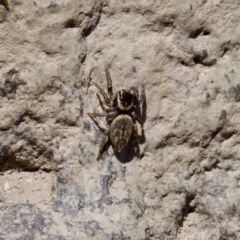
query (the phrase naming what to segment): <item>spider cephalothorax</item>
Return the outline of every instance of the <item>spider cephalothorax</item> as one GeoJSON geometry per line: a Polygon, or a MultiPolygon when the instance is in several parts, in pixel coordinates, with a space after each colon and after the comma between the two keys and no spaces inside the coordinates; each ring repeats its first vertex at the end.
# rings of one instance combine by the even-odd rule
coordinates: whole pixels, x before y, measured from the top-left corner
{"type": "Polygon", "coordinates": [[[118,92],[116,97],[117,101],[117,105],[120,110],[127,111],[131,109],[133,105],[134,101],[134,97],[132,91],[129,89],[123,89],[118,92]]]}
{"type": "Polygon", "coordinates": [[[126,147],[129,141],[134,133],[134,137],[137,137],[137,125],[133,123],[133,119],[138,121],[141,125],[143,131],[143,122],[140,117],[136,114],[135,110],[145,99],[145,90],[143,85],[142,90],[140,97],[138,91],[134,86],[129,89],[123,89],[119,91],[114,95],[112,91],[112,81],[109,73],[106,68],[106,75],[108,87],[108,96],[105,92],[101,87],[94,83],[104,98],[104,101],[107,107],[105,107],[99,95],[97,94],[100,104],[104,112],[102,113],[87,113],[93,119],[96,117],[106,117],[107,121],[107,126],[102,140],[100,146],[97,158],[99,160],[104,146],[109,136],[115,152],[120,152],[126,147]]]}

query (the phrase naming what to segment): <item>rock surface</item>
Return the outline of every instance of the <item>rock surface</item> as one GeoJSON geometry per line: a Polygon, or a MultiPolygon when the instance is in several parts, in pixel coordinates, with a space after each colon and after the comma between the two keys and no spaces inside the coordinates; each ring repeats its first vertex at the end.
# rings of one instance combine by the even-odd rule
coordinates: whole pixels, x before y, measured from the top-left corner
{"type": "MultiPolygon", "coordinates": [[[[104,239],[229,240],[240,239],[240,76],[240,19],[240,2],[236,0],[210,0],[186,1],[126,0],[77,0],[67,1],[53,0],[18,1],[10,0],[9,5],[10,11],[0,4],[0,203],[0,239],[104,239]],[[111,146],[104,151],[99,162],[95,161],[101,134],[95,123],[87,116],[88,112],[101,111],[96,95],[97,90],[92,81],[107,89],[104,70],[107,66],[113,79],[114,92],[124,87],[134,86],[140,89],[145,82],[147,101],[142,110],[145,132],[136,154],[129,152],[120,157],[115,156],[111,146]]],[[[104,129],[105,119],[97,119],[104,129]]]]}

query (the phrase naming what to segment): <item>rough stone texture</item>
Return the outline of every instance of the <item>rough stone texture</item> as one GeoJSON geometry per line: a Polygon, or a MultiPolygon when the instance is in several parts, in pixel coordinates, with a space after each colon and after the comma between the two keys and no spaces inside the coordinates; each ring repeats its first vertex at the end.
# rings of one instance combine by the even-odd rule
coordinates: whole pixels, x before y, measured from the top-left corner
{"type": "MultiPolygon", "coordinates": [[[[0,4],[0,198],[0,239],[106,239],[227,240],[240,239],[240,108],[240,53],[240,4],[238,0],[157,1],[153,0],[73,0],[69,1],[51,0],[10,0],[10,11],[0,4]],[[97,89],[91,83],[96,82],[106,89],[104,67],[109,67],[113,82],[114,91],[131,86],[139,87],[146,82],[147,101],[142,112],[145,123],[145,134],[139,147],[139,153],[135,155],[131,152],[120,157],[114,156],[112,148],[107,148],[98,163],[96,159],[101,134],[98,128],[87,116],[87,112],[100,111],[96,95],[97,89]]],[[[98,119],[103,128],[106,121],[98,119]]]]}

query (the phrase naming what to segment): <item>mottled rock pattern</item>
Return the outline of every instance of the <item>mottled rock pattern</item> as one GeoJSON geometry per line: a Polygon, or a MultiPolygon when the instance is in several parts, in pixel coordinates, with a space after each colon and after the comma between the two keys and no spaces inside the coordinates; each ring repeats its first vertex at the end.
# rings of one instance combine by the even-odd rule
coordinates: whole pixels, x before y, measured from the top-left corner
{"type": "MultiPolygon", "coordinates": [[[[53,0],[18,1],[10,0],[9,5],[10,11],[0,4],[0,197],[0,239],[116,239],[207,240],[240,239],[240,147],[240,70],[239,66],[240,32],[240,2],[236,0],[163,1],[147,0],[105,0],[77,0],[67,1],[53,0]],[[145,134],[139,146],[139,154],[127,153],[120,157],[115,157],[111,146],[106,149],[98,163],[96,159],[101,133],[96,125],[87,117],[87,112],[101,111],[96,96],[97,88],[90,83],[95,82],[106,89],[104,70],[108,66],[113,80],[114,91],[131,86],[139,87],[145,82],[147,99],[143,112],[145,123],[145,134]]],[[[98,119],[100,126],[104,128],[105,119],[98,119]]]]}

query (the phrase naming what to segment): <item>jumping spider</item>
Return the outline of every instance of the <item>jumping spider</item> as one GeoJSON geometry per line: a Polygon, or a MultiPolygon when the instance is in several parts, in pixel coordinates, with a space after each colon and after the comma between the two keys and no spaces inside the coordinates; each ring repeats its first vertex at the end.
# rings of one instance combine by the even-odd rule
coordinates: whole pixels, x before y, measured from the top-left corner
{"type": "Polygon", "coordinates": [[[120,152],[128,145],[129,141],[132,136],[136,138],[138,137],[137,129],[137,125],[133,123],[133,119],[138,121],[140,123],[142,132],[143,132],[143,122],[141,118],[137,115],[136,110],[145,100],[145,89],[143,84],[141,93],[140,97],[138,91],[135,87],[131,87],[128,89],[123,89],[114,94],[112,90],[112,81],[108,69],[105,69],[106,75],[108,91],[108,96],[105,92],[97,83],[93,83],[98,89],[102,95],[105,103],[108,107],[105,107],[98,93],[97,96],[101,107],[104,112],[102,113],[88,113],[89,117],[94,121],[94,117],[106,117],[107,122],[107,126],[105,130],[104,135],[100,144],[99,151],[97,156],[97,160],[99,160],[104,146],[106,143],[109,136],[113,147],[114,151],[120,152]]]}

